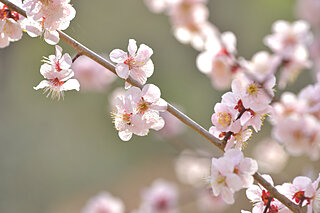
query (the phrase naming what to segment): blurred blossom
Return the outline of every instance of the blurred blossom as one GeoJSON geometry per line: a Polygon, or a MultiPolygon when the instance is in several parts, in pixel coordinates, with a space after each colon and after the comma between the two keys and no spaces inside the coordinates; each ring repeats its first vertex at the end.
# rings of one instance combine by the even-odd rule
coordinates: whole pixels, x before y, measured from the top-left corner
{"type": "Polygon", "coordinates": [[[168,0],[144,0],[145,2],[145,3],[151,12],[155,13],[159,13],[164,12],[165,8],[166,9],[168,2],[168,0]]]}
{"type": "Polygon", "coordinates": [[[231,82],[235,75],[239,67],[236,64],[235,53],[236,55],[236,38],[234,34],[230,32],[226,32],[218,36],[211,37],[206,43],[206,50],[198,55],[196,63],[199,70],[210,77],[213,87],[220,89],[225,89],[230,88],[231,82]]]}
{"type": "MultiPolygon", "coordinates": [[[[11,42],[17,41],[21,39],[23,34],[22,31],[23,30],[20,24],[24,19],[25,18],[16,12],[9,10],[7,6],[0,2],[0,48],[2,48],[7,47],[10,43],[11,42]]],[[[21,6],[23,1],[19,0],[11,0],[11,2],[19,6],[21,6]]]]}
{"type": "Polygon", "coordinates": [[[75,74],[75,78],[80,82],[82,91],[102,91],[106,90],[115,79],[116,75],[109,70],[105,68],[101,65],[86,56],[81,56],[76,59],[76,60],[72,65],[72,70],[73,68],[75,74]]]}
{"type": "Polygon", "coordinates": [[[156,179],[152,184],[152,186],[144,190],[142,194],[142,202],[138,211],[140,213],[177,213],[179,212],[177,208],[178,202],[178,191],[177,186],[173,183],[171,183],[161,179],[156,179]]]}
{"type": "Polygon", "coordinates": [[[296,9],[299,17],[307,21],[314,27],[319,29],[320,27],[320,12],[319,14],[320,8],[320,1],[318,0],[298,0],[296,9]]]}
{"type": "Polygon", "coordinates": [[[284,145],[289,154],[295,156],[299,156],[305,154],[309,156],[313,161],[319,159],[320,143],[320,125],[318,121],[312,116],[308,114],[301,116],[295,114],[285,117],[280,120],[278,120],[273,128],[272,133],[273,136],[279,143],[284,145]]]}
{"type": "Polygon", "coordinates": [[[170,113],[167,111],[163,111],[165,112],[160,112],[160,116],[164,119],[165,123],[165,125],[158,133],[164,138],[172,138],[182,133],[185,128],[185,125],[178,119],[170,113]]]}
{"type": "Polygon", "coordinates": [[[257,160],[260,172],[269,173],[278,173],[282,171],[286,164],[288,159],[288,156],[281,145],[280,145],[271,139],[267,139],[258,143],[254,148],[253,153],[254,158],[257,160]]]}
{"type": "Polygon", "coordinates": [[[264,38],[264,42],[266,46],[268,46],[271,50],[280,55],[285,59],[290,59],[294,49],[298,46],[304,47],[311,43],[312,35],[310,31],[310,27],[308,23],[302,20],[294,22],[292,24],[286,21],[282,20],[277,20],[272,26],[273,35],[268,35],[264,38]]]}
{"type": "Polygon", "coordinates": [[[123,203],[119,198],[113,197],[110,193],[106,192],[103,192],[98,195],[98,196],[91,198],[88,202],[86,206],[82,211],[82,213],[123,213],[125,212],[125,208],[123,203]]]}
{"type": "MultiPolygon", "coordinates": [[[[317,35],[313,41],[313,42],[310,47],[310,54],[313,61],[314,68],[315,74],[320,73],[320,35],[317,35]]],[[[319,83],[319,80],[318,81],[319,83]]]]}
{"type": "Polygon", "coordinates": [[[211,162],[209,158],[205,157],[201,157],[205,155],[199,151],[200,152],[197,152],[189,150],[184,150],[178,157],[175,162],[175,168],[176,174],[180,182],[181,182],[185,184],[195,185],[194,186],[203,184],[205,183],[204,179],[210,175],[210,166],[211,162]]]}
{"type": "Polygon", "coordinates": [[[309,85],[300,91],[299,96],[298,94],[299,100],[300,101],[302,101],[306,103],[305,113],[308,113],[314,116],[319,120],[320,120],[320,83],[318,83],[314,85],[309,85]]]}
{"type": "Polygon", "coordinates": [[[228,206],[223,200],[221,197],[222,196],[214,196],[212,192],[212,191],[211,187],[210,189],[205,189],[201,190],[197,197],[197,205],[200,212],[210,212],[214,213],[223,212],[228,206]]]}
{"type": "Polygon", "coordinates": [[[292,83],[296,80],[298,76],[303,70],[311,68],[312,64],[309,58],[308,52],[306,48],[301,46],[298,46],[292,50],[291,54],[290,59],[286,59],[282,61],[282,65],[283,65],[281,70],[279,82],[279,88],[283,89],[284,88],[285,88],[288,82],[292,83]]]}
{"type": "Polygon", "coordinates": [[[246,60],[241,61],[242,66],[246,68],[246,70],[256,78],[259,82],[263,82],[264,81],[271,75],[276,71],[281,62],[280,58],[265,51],[260,51],[253,55],[251,61],[244,61],[246,60]]]}

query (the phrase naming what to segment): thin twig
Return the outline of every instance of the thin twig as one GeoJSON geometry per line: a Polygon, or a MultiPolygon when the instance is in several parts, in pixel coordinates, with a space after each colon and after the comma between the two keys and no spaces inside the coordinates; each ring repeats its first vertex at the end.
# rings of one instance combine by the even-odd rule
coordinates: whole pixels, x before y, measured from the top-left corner
{"type": "MultiPolygon", "coordinates": [[[[68,35],[58,30],[60,37],[60,39],[64,41],[75,49],[76,49],[79,54],[85,55],[92,59],[103,66],[108,69],[116,75],[115,67],[112,63],[108,61],[96,53],[86,47],[68,35]]],[[[224,149],[223,143],[217,139],[205,129],[186,115],[180,111],[170,104],[168,102],[168,112],[169,112],[183,122],[209,141],[223,151],[224,149]]],[[[259,182],[262,186],[268,190],[270,194],[281,202],[291,210],[296,213],[300,213],[301,212],[298,206],[296,205],[283,195],[280,193],[258,173],[255,173],[253,176],[257,182],[259,182]]],[[[0,0],[3,4],[7,5],[9,9],[17,12],[22,15],[26,17],[26,13],[24,10],[7,0],[0,0]]],[[[143,86],[131,77],[129,75],[129,78],[125,80],[132,85],[137,87],[142,88],[143,86]]]]}

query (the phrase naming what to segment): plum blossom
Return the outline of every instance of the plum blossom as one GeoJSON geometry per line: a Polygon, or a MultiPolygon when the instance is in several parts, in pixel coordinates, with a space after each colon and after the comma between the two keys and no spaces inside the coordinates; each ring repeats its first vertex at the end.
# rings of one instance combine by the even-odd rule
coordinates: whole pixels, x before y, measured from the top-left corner
{"type": "Polygon", "coordinates": [[[234,34],[230,32],[226,32],[219,36],[214,36],[209,39],[206,45],[206,50],[198,55],[197,60],[197,66],[199,70],[210,77],[213,87],[220,89],[225,89],[229,88],[232,80],[240,67],[236,63],[235,57],[236,51],[236,38],[234,34]]]}
{"type": "Polygon", "coordinates": [[[298,97],[299,101],[305,103],[305,105],[304,112],[308,113],[314,116],[318,119],[320,119],[320,83],[318,83],[314,85],[309,85],[303,89],[302,89],[298,95],[298,97]]]}
{"type": "Polygon", "coordinates": [[[301,176],[295,177],[292,183],[284,183],[279,190],[280,192],[284,194],[290,199],[297,204],[301,205],[302,206],[307,206],[308,213],[316,212],[316,213],[320,212],[319,204],[320,202],[320,190],[319,186],[320,178],[320,173],[318,177],[313,183],[310,178],[303,176],[301,176]]]}
{"type": "Polygon", "coordinates": [[[257,171],[257,162],[249,158],[244,158],[242,153],[240,150],[232,149],[227,151],[223,157],[218,158],[212,158],[211,176],[207,179],[210,184],[214,195],[217,196],[221,194],[222,198],[226,203],[230,204],[234,204],[234,196],[233,194],[243,188],[249,187],[253,183],[253,179],[252,175],[257,171]]]}
{"type": "Polygon", "coordinates": [[[292,50],[290,58],[282,60],[282,66],[283,64],[279,78],[279,88],[284,89],[289,81],[291,83],[295,81],[298,76],[303,70],[311,68],[312,63],[309,59],[309,55],[307,49],[301,46],[298,46],[292,50]]]}
{"type": "Polygon", "coordinates": [[[221,197],[221,195],[219,196],[213,196],[212,194],[212,190],[210,187],[209,189],[205,188],[206,189],[201,190],[198,195],[197,198],[197,205],[200,212],[224,212],[224,211],[228,206],[223,200],[221,197]]]}
{"type": "Polygon", "coordinates": [[[51,31],[44,28],[43,23],[43,18],[39,20],[36,21],[30,18],[29,18],[22,20],[22,25],[23,29],[27,32],[29,36],[34,37],[43,36],[44,40],[49,44],[52,45],[56,45],[60,40],[58,31],[55,30],[51,31]]]}
{"type": "Polygon", "coordinates": [[[151,12],[156,13],[160,13],[165,11],[165,9],[167,9],[169,1],[167,0],[144,0],[144,1],[146,5],[149,9],[151,12]]]}
{"type": "Polygon", "coordinates": [[[118,198],[114,197],[109,193],[107,192],[103,192],[101,193],[95,197],[91,198],[88,202],[86,206],[82,211],[82,213],[100,213],[104,212],[109,213],[123,213],[125,212],[125,208],[123,202],[118,198]]]}
{"type": "Polygon", "coordinates": [[[23,6],[26,9],[27,17],[31,18],[35,21],[41,21],[42,26],[45,30],[52,31],[59,30],[63,30],[67,29],[69,25],[71,20],[75,17],[76,12],[74,8],[70,5],[70,0],[25,0],[23,6]]]}
{"type": "Polygon", "coordinates": [[[162,179],[156,179],[152,184],[152,186],[146,189],[142,192],[142,203],[140,206],[139,212],[144,213],[177,213],[178,211],[178,202],[179,194],[177,186],[173,183],[171,183],[162,179]]]}
{"type": "MultiPolygon", "coordinates": [[[[150,58],[153,53],[153,50],[145,44],[140,45],[139,50],[137,47],[136,42],[133,38],[129,40],[128,50],[129,54],[119,49],[113,50],[110,54],[110,59],[117,64],[115,69],[117,74],[120,78],[126,79],[130,76],[137,81],[142,84],[146,83],[148,77],[149,77],[153,74],[154,68],[153,62],[150,58]]],[[[126,85],[127,89],[130,85],[126,85]]]]}
{"type": "Polygon", "coordinates": [[[203,179],[208,176],[210,175],[210,161],[209,157],[203,157],[204,153],[199,150],[200,151],[183,150],[175,161],[175,171],[178,178],[180,182],[191,185],[195,186],[200,185],[203,183],[203,179]]]}
{"type": "Polygon", "coordinates": [[[249,61],[244,60],[240,61],[242,67],[245,67],[246,71],[256,78],[259,82],[263,82],[271,75],[276,71],[281,62],[281,58],[275,55],[271,55],[271,54],[265,51],[260,51],[253,55],[252,59],[249,61]]]}
{"type": "MultiPolygon", "coordinates": [[[[0,2],[0,48],[2,48],[7,47],[10,43],[11,42],[17,41],[21,39],[23,34],[22,32],[21,21],[25,18],[13,10],[12,12],[7,6],[0,2]]],[[[13,3],[19,6],[23,4],[21,0],[12,0],[12,4],[13,3]]]]}
{"type": "Polygon", "coordinates": [[[285,59],[290,59],[293,51],[298,46],[304,47],[309,44],[312,38],[312,34],[310,32],[310,27],[308,23],[304,21],[300,20],[295,22],[291,24],[287,21],[279,20],[274,23],[272,27],[273,34],[266,36],[264,40],[265,44],[276,53],[280,55],[285,59]]]}
{"type": "Polygon", "coordinates": [[[82,91],[103,91],[108,88],[115,79],[116,76],[110,71],[88,57],[86,56],[81,56],[77,58],[77,60],[72,64],[72,68],[75,74],[75,79],[76,79],[80,82],[82,91]]]}
{"type": "Polygon", "coordinates": [[[40,69],[40,73],[48,80],[44,80],[40,82],[38,86],[34,87],[35,90],[44,89],[44,93],[48,92],[47,97],[51,95],[51,98],[56,98],[59,100],[61,96],[64,97],[64,91],[73,90],[80,91],[80,86],[79,82],[75,79],[69,79],[74,76],[74,72],[71,68],[72,60],[68,53],[62,55],[62,48],[56,44],[56,55],[51,55],[47,58],[44,58],[43,62],[45,62],[40,69]]]}
{"type": "Polygon", "coordinates": [[[197,50],[203,50],[207,41],[210,37],[214,36],[217,31],[214,25],[213,25],[208,21],[209,11],[205,4],[207,0],[170,0],[167,8],[167,12],[170,19],[173,30],[174,35],[178,41],[185,44],[189,43],[197,50]]]}
{"type": "Polygon", "coordinates": [[[240,129],[240,125],[236,125],[239,123],[233,122],[236,120],[238,113],[238,111],[234,109],[235,108],[222,103],[217,103],[214,108],[215,113],[212,116],[212,122],[219,131],[224,132],[232,131],[233,132],[238,132],[240,129]]]}
{"type": "Polygon", "coordinates": [[[241,79],[237,78],[233,80],[232,85],[232,91],[235,95],[239,96],[241,100],[243,105],[246,109],[250,109],[254,111],[259,111],[265,109],[271,101],[272,98],[274,94],[273,89],[276,80],[274,75],[271,75],[263,84],[263,85],[255,81],[244,78],[241,79]]]}
{"type": "Polygon", "coordinates": [[[259,167],[260,172],[267,172],[278,173],[282,171],[286,164],[288,160],[288,156],[283,147],[273,140],[271,139],[267,139],[260,142],[254,147],[253,154],[254,158],[257,160],[259,167]]]}
{"type": "MultiPolygon", "coordinates": [[[[251,185],[246,191],[246,195],[248,199],[250,199],[253,204],[253,207],[252,212],[255,213],[269,212],[270,213],[274,212],[285,213],[289,212],[282,203],[277,200],[271,196],[269,192],[262,186],[260,184],[258,185],[251,185]],[[270,203],[268,208],[266,212],[265,210],[267,207],[268,202],[271,202],[270,203]]],[[[266,180],[273,186],[274,184],[272,178],[268,175],[262,175],[262,177],[266,180]]]]}
{"type": "Polygon", "coordinates": [[[319,144],[320,138],[320,125],[318,121],[312,116],[308,114],[301,116],[294,114],[283,118],[277,121],[272,131],[273,136],[279,143],[284,145],[286,149],[291,155],[295,156],[299,156],[303,154],[307,154],[312,160],[316,160],[319,158],[320,142],[319,144]]]}
{"type": "Polygon", "coordinates": [[[127,90],[124,94],[120,94],[112,101],[113,105],[113,110],[112,114],[114,121],[115,127],[119,132],[119,136],[122,140],[127,141],[131,139],[133,133],[140,136],[144,136],[148,134],[149,129],[160,130],[165,125],[163,118],[159,114],[160,111],[165,111],[167,107],[167,103],[162,99],[160,97],[161,93],[159,88],[151,84],[146,84],[142,90],[136,87],[132,87],[127,90]]]}

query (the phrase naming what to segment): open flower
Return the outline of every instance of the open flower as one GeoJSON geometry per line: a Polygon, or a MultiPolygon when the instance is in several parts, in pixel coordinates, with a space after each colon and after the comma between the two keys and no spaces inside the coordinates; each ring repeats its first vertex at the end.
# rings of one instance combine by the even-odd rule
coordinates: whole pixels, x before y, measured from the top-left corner
{"type": "MultiPolygon", "coordinates": [[[[153,50],[145,44],[140,45],[139,50],[137,47],[136,42],[133,38],[129,40],[128,50],[129,54],[119,49],[113,50],[110,54],[110,59],[117,64],[115,69],[118,76],[124,79],[126,79],[130,76],[137,81],[142,84],[146,83],[148,77],[149,77],[153,74],[154,68],[153,62],[150,58],[153,53],[153,50]]],[[[129,87],[129,85],[126,86],[129,87]]]]}
{"type": "Polygon", "coordinates": [[[44,93],[48,91],[47,97],[51,95],[52,99],[57,98],[59,100],[61,96],[64,97],[64,91],[70,90],[74,90],[80,91],[80,86],[79,82],[75,79],[70,79],[75,75],[71,68],[72,60],[69,54],[62,55],[62,49],[60,46],[56,46],[56,55],[51,55],[47,58],[43,59],[45,63],[40,67],[40,73],[48,80],[44,80],[40,82],[38,86],[34,87],[35,90],[44,89],[44,93]]]}
{"type": "Polygon", "coordinates": [[[82,213],[123,213],[125,212],[125,208],[123,203],[119,198],[113,197],[110,193],[106,192],[102,192],[104,193],[101,193],[97,196],[89,200],[86,206],[82,211],[82,213]]]}
{"type": "MultiPolygon", "coordinates": [[[[16,12],[10,10],[7,6],[0,2],[0,48],[3,48],[9,45],[10,43],[11,42],[19,40],[22,38],[23,32],[22,34],[21,20],[23,20],[23,16],[22,16],[16,12]]],[[[19,6],[22,4],[22,0],[13,0],[12,2],[19,6]]]]}

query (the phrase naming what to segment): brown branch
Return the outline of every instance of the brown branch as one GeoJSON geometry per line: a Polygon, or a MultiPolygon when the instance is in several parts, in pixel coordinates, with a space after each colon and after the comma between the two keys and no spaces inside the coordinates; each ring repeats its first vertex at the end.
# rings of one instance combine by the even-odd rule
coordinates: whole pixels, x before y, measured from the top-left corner
{"type": "MultiPolygon", "coordinates": [[[[72,47],[77,50],[78,54],[85,55],[103,66],[108,69],[116,75],[115,67],[112,63],[108,61],[96,53],[86,47],[68,35],[58,30],[60,37],[60,39],[64,41],[72,47]]],[[[168,102],[168,112],[169,112],[183,122],[220,149],[220,150],[224,151],[224,146],[222,142],[217,139],[205,129],[186,115],[180,111],[170,104],[168,102]]],[[[280,193],[258,173],[256,173],[253,176],[257,182],[258,182],[265,188],[270,192],[270,194],[281,202],[291,210],[296,213],[300,213],[301,212],[298,206],[296,205],[283,195],[280,193]]],[[[24,10],[7,0],[0,0],[3,4],[7,5],[9,9],[15,11],[24,16],[26,16],[26,12],[24,10]]],[[[132,85],[137,87],[142,88],[143,86],[135,80],[130,77],[125,80],[132,85]]]]}

